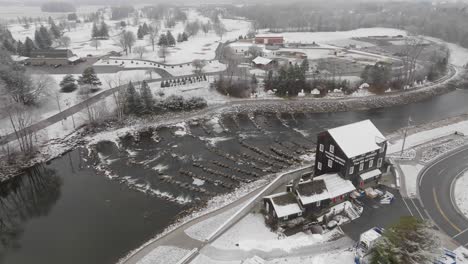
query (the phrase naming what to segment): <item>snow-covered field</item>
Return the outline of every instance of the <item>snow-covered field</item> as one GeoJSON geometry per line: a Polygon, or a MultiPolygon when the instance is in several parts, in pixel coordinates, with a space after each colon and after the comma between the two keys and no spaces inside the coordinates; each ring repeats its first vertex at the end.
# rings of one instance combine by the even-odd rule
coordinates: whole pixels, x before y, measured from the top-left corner
{"type": "Polygon", "coordinates": [[[169,87],[161,88],[160,82],[153,83],[149,84],[151,89],[157,98],[163,99],[169,96],[173,95],[182,96],[185,98],[198,97],[202,97],[207,101],[209,105],[214,104],[219,104],[227,102],[232,99],[228,97],[221,94],[213,88],[210,88],[210,82],[206,81],[191,84],[169,87]],[[160,93],[163,96],[159,96],[160,93]]]}
{"type": "Polygon", "coordinates": [[[353,30],[348,31],[326,32],[285,32],[280,34],[285,37],[286,42],[301,43],[314,43],[312,42],[328,44],[349,45],[349,43],[343,43],[347,39],[362,37],[387,35],[389,36],[406,35],[406,31],[401,30],[397,29],[387,28],[373,27],[375,28],[364,28],[353,30]]]}
{"type": "MultiPolygon", "coordinates": [[[[174,76],[178,76],[189,75],[193,74],[194,68],[191,63],[193,61],[185,61],[188,63],[181,65],[167,66],[152,64],[157,62],[155,61],[151,62],[147,62],[142,60],[137,59],[131,60],[124,60],[117,58],[111,58],[107,59],[102,59],[97,61],[94,65],[97,66],[118,66],[122,68],[130,69],[135,68],[161,68],[169,73],[174,76]]],[[[204,73],[208,73],[224,71],[226,69],[226,65],[221,63],[217,60],[206,62],[206,66],[202,69],[204,73]]]]}
{"type": "Polygon", "coordinates": [[[155,249],[139,261],[138,260],[137,264],[176,264],[180,260],[187,254],[189,253],[189,250],[184,249],[170,246],[160,246],[155,249]]]}
{"type": "Polygon", "coordinates": [[[468,191],[467,193],[468,185],[468,172],[466,171],[455,181],[454,186],[454,198],[457,206],[462,213],[468,218],[468,191]]]}
{"type": "Polygon", "coordinates": [[[415,198],[417,195],[417,181],[419,173],[423,168],[425,166],[418,164],[412,165],[406,164],[404,165],[400,165],[400,167],[404,175],[404,179],[406,190],[408,197],[415,198]]]}

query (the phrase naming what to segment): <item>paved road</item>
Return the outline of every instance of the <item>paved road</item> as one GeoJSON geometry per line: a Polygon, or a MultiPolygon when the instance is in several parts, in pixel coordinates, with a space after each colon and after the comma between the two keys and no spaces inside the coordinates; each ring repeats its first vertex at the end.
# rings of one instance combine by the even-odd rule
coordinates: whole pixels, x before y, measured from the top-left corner
{"type": "Polygon", "coordinates": [[[454,180],[468,168],[468,146],[447,155],[433,163],[424,170],[421,175],[418,182],[419,188],[419,194],[422,204],[424,212],[420,212],[423,214],[427,213],[440,229],[460,244],[464,246],[468,245],[468,219],[458,212],[452,199],[452,189],[454,180]]]}

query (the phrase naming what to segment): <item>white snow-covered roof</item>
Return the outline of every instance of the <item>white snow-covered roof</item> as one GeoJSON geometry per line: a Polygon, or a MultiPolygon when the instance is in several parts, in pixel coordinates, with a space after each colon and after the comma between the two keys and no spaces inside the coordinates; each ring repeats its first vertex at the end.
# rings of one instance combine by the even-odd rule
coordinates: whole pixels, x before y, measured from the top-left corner
{"type": "Polygon", "coordinates": [[[369,171],[361,174],[360,177],[361,179],[365,181],[366,180],[376,177],[382,174],[383,173],[379,170],[381,169],[374,169],[376,170],[369,171]]]}
{"type": "Polygon", "coordinates": [[[21,62],[26,60],[27,58],[28,60],[28,57],[15,55],[11,55],[11,59],[16,62],[21,62]]]}
{"type": "Polygon", "coordinates": [[[291,215],[300,213],[302,211],[297,202],[294,198],[293,194],[287,192],[284,192],[276,194],[264,197],[265,199],[269,199],[271,202],[278,218],[280,218],[291,215]],[[282,200],[282,202],[279,201],[282,200]]]}
{"type": "Polygon", "coordinates": [[[365,242],[369,244],[371,242],[376,240],[381,237],[381,234],[379,233],[373,228],[365,232],[360,235],[360,241],[365,242]]]}
{"type": "Polygon", "coordinates": [[[339,146],[347,157],[350,158],[358,156],[381,148],[378,144],[386,140],[386,139],[370,120],[366,120],[335,128],[327,130],[331,136],[339,146]]]}
{"type": "Polygon", "coordinates": [[[323,180],[325,187],[322,192],[318,192],[312,195],[307,195],[302,192],[298,190],[297,194],[299,198],[304,205],[313,203],[324,200],[335,198],[340,196],[351,192],[355,190],[355,186],[353,185],[351,181],[343,179],[337,173],[326,174],[316,177],[311,181],[310,180],[299,184],[299,185],[308,184],[317,184],[323,180]]]}
{"type": "Polygon", "coordinates": [[[259,34],[254,37],[258,38],[283,38],[283,35],[275,34],[259,34]]]}
{"type": "Polygon", "coordinates": [[[347,180],[344,179],[337,174],[324,174],[313,179],[319,180],[322,179],[326,182],[325,183],[326,187],[330,196],[330,200],[332,198],[338,197],[347,193],[349,193],[355,190],[355,186],[353,185],[351,181],[347,180]]]}
{"type": "Polygon", "coordinates": [[[259,56],[255,58],[252,62],[258,65],[267,65],[273,61],[270,59],[259,56]]]}
{"type": "Polygon", "coordinates": [[[316,88],[314,88],[311,92],[311,94],[316,95],[320,94],[320,91],[316,88]]]}
{"type": "Polygon", "coordinates": [[[68,59],[69,62],[74,62],[80,59],[80,57],[75,55],[76,56],[73,56],[69,58],[68,59]]]}

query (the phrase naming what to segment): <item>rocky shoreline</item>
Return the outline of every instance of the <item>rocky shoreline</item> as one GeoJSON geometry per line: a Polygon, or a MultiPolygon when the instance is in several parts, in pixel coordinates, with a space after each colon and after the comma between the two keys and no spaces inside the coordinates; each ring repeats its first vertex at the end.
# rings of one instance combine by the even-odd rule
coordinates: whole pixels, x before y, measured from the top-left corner
{"type": "Polygon", "coordinates": [[[122,124],[112,123],[98,129],[98,132],[92,135],[93,131],[87,131],[82,128],[69,135],[65,138],[52,140],[40,147],[40,156],[20,166],[8,166],[0,161],[1,166],[0,171],[0,183],[8,180],[15,176],[20,175],[29,168],[41,163],[47,162],[59,157],[65,153],[78,147],[83,146],[99,138],[99,133],[114,132],[120,130],[129,130],[138,131],[146,129],[149,127],[168,126],[185,121],[205,119],[214,115],[220,115],[242,113],[248,114],[257,113],[279,113],[283,112],[290,113],[298,112],[311,113],[341,112],[352,111],[362,111],[372,109],[390,107],[418,102],[432,98],[449,92],[455,90],[455,86],[448,83],[448,81],[455,80],[459,75],[457,69],[452,69],[450,73],[446,76],[437,84],[433,84],[428,86],[402,91],[364,97],[346,97],[334,99],[314,98],[276,99],[265,100],[267,99],[233,101],[223,105],[214,105],[204,109],[190,112],[169,113],[154,117],[130,121],[122,124]]]}

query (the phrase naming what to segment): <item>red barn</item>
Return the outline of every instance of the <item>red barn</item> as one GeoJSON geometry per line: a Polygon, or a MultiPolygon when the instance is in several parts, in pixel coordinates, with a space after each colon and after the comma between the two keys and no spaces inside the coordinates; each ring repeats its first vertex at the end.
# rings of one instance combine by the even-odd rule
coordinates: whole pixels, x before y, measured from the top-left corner
{"type": "Polygon", "coordinates": [[[284,37],[280,35],[257,35],[255,38],[255,42],[256,44],[275,45],[283,45],[284,43],[284,37]]]}

